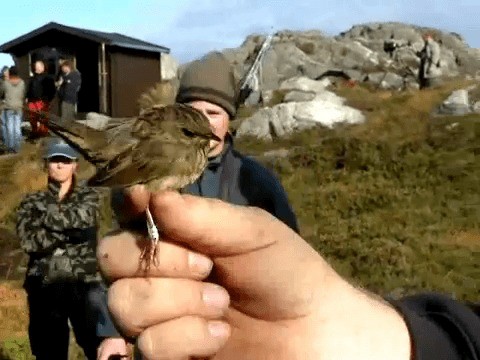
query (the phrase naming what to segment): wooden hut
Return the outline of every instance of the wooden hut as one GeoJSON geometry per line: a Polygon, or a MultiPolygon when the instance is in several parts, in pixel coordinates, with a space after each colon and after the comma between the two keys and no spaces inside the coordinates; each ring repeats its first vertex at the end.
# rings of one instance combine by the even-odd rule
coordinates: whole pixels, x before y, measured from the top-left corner
{"type": "MultiPolygon", "coordinates": [[[[12,56],[22,78],[26,80],[31,76],[35,60],[42,59],[47,62],[48,70],[54,76],[58,75],[60,59],[71,59],[82,75],[82,84],[79,94],[77,109],[80,118],[87,112],[96,112],[115,117],[135,116],[138,112],[137,98],[146,90],[161,80],[161,66],[162,54],[168,54],[171,49],[117,33],[110,33],[71,27],[51,22],[43,26],[8,42],[0,46],[0,52],[7,53],[12,56]]],[[[57,106],[51,111],[58,112],[57,106]]]]}

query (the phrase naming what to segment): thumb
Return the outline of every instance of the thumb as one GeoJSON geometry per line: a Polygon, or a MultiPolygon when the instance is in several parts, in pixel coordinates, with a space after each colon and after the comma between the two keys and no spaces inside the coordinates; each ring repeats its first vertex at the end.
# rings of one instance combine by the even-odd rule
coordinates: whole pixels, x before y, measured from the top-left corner
{"type": "Polygon", "coordinates": [[[265,211],[257,208],[232,205],[219,200],[203,198],[171,192],[153,195],[150,202],[151,213],[165,237],[210,257],[214,262],[214,275],[217,283],[228,290],[233,302],[252,315],[259,315],[263,318],[282,316],[300,315],[308,311],[314,296],[312,292],[325,279],[326,275],[334,275],[333,271],[313,248],[283,223],[265,211]],[[269,306],[260,306],[259,301],[263,301],[269,306]]]}
{"type": "Polygon", "coordinates": [[[236,206],[214,199],[208,199],[190,195],[182,195],[176,192],[167,192],[160,194],[152,195],[150,202],[150,210],[163,235],[206,255],[220,257],[239,255],[261,249],[273,245],[279,241],[279,237],[294,236],[293,232],[280,226],[273,216],[257,208],[236,206]]]}

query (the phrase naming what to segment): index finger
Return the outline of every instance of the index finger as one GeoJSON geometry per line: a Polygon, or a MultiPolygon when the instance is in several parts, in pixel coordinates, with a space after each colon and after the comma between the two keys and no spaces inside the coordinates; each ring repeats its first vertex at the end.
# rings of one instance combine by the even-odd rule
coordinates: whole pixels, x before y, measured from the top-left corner
{"type": "Polygon", "coordinates": [[[143,235],[127,231],[123,231],[113,235],[107,236],[100,240],[97,247],[97,257],[102,274],[110,283],[120,278],[131,277],[141,277],[145,276],[160,277],[189,278],[187,279],[203,280],[208,276],[212,268],[213,264],[212,260],[201,254],[196,253],[178,245],[164,241],[159,241],[157,254],[158,266],[152,266],[146,269],[141,263],[141,257],[142,251],[152,240],[146,239],[143,235]]]}

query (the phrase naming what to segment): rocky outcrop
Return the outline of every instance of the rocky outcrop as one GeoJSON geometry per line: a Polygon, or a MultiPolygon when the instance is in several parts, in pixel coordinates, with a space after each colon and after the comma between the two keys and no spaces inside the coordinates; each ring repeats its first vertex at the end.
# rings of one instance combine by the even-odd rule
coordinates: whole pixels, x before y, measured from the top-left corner
{"type": "Polygon", "coordinates": [[[272,107],[266,107],[259,110],[252,116],[241,123],[236,133],[236,137],[251,136],[265,140],[271,140],[277,137],[282,137],[296,131],[304,130],[319,125],[330,127],[340,123],[359,123],[365,120],[364,115],[359,111],[343,104],[346,100],[325,89],[329,81],[317,81],[304,77],[296,77],[284,81],[277,90],[285,93],[283,102],[272,107]]]}
{"type": "MultiPolygon", "coordinates": [[[[284,80],[297,76],[305,76],[312,79],[316,79],[328,70],[342,70],[353,80],[369,82],[381,88],[397,89],[415,85],[419,60],[416,54],[423,46],[422,34],[432,33],[441,46],[440,73],[442,78],[450,78],[458,76],[474,76],[480,73],[480,57],[479,50],[470,48],[458,34],[443,32],[436,29],[426,28],[398,23],[371,23],[356,26],[334,37],[329,37],[319,31],[296,32],[292,31],[280,31],[273,39],[272,46],[265,56],[262,69],[261,91],[277,89],[284,80]],[[384,40],[393,40],[400,47],[390,56],[384,49],[384,40]]],[[[261,45],[265,37],[260,35],[250,35],[239,48],[225,49],[224,53],[234,65],[237,78],[241,78],[253,59],[252,53],[261,45]]]]}
{"type": "Polygon", "coordinates": [[[77,120],[77,121],[95,129],[99,130],[103,130],[106,126],[111,118],[108,116],[103,114],[92,112],[88,113],[87,112],[86,119],[84,120],[77,120]]]}
{"type": "Polygon", "coordinates": [[[457,90],[452,93],[447,99],[443,101],[439,108],[439,113],[449,115],[464,115],[470,113],[471,111],[469,100],[468,90],[464,89],[460,89],[462,90],[457,90]]]}
{"type": "Polygon", "coordinates": [[[437,115],[456,115],[460,116],[469,114],[474,113],[480,113],[480,100],[478,97],[480,93],[480,85],[472,85],[470,87],[453,91],[442,103],[438,108],[435,113],[437,115]]]}
{"type": "MultiPolygon", "coordinates": [[[[474,79],[480,76],[480,50],[470,48],[458,34],[405,24],[392,23],[373,23],[358,25],[336,36],[329,36],[319,31],[282,31],[277,33],[263,61],[260,88],[249,100],[255,104],[261,102],[266,105],[281,92],[281,104],[261,109],[251,117],[243,122],[237,130],[237,136],[251,135],[262,139],[271,139],[320,124],[324,126],[333,126],[338,123],[356,123],[364,121],[364,117],[360,112],[345,105],[344,100],[325,88],[340,78],[369,83],[377,88],[397,90],[419,87],[416,80],[419,59],[416,53],[423,47],[423,34],[430,33],[440,43],[441,51],[440,66],[441,80],[460,76],[474,79]],[[395,42],[397,49],[392,55],[385,51],[384,44],[386,40],[395,42]]],[[[173,59],[165,58],[163,62],[162,73],[166,82],[151,89],[138,100],[141,108],[160,103],[171,103],[178,84],[178,78],[188,63],[177,67],[173,59]]],[[[249,35],[241,47],[222,50],[233,66],[237,80],[241,78],[252,62],[255,53],[261,45],[265,37],[261,35],[249,35]]],[[[437,112],[445,114],[462,114],[480,110],[480,103],[465,98],[465,92],[459,91],[444,102],[437,112]]],[[[109,120],[106,116],[90,113],[84,123],[101,130],[109,120]]]]}

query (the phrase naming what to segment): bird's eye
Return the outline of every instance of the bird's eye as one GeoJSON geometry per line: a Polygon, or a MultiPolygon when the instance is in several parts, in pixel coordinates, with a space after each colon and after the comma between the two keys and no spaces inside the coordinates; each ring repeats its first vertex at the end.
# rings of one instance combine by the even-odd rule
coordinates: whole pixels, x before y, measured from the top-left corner
{"type": "Polygon", "coordinates": [[[190,137],[194,137],[195,134],[191,131],[185,128],[182,128],[182,132],[183,132],[185,136],[190,137]]]}

